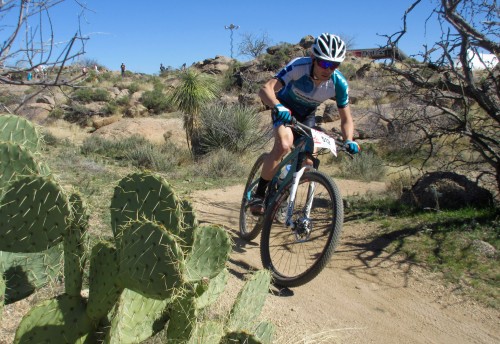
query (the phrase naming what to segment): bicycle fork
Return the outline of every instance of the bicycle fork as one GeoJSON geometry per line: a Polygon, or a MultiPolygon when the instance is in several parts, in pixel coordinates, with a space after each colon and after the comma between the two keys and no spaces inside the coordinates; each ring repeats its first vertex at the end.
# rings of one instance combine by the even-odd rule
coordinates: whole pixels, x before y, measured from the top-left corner
{"type": "MultiPolygon", "coordinates": [[[[288,204],[286,219],[286,226],[291,228],[293,231],[295,228],[295,224],[293,221],[293,212],[295,200],[299,182],[307,167],[302,167],[299,171],[294,173],[293,176],[292,186],[289,197],[288,204]]],[[[310,213],[311,211],[315,188],[315,183],[311,182],[308,187],[307,201],[303,213],[303,219],[309,220],[310,213]]]]}

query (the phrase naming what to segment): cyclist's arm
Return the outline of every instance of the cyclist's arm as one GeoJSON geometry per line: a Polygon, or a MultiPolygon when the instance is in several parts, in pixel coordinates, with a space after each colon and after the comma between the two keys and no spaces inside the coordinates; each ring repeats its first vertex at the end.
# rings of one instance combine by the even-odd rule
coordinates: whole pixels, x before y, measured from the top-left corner
{"type": "Polygon", "coordinates": [[[341,128],[342,134],[344,141],[349,140],[353,140],[354,130],[354,126],[352,117],[349,104],[346,106],[338,109],[341,121],[341,128]]]}
{"type": "Polygon", "coordinates": [[[271,108],[280,103],[275,94],[284,86],[279,79],[273,78],[268,81],[263,85],[258,94],[263,103],[271,108]]]}

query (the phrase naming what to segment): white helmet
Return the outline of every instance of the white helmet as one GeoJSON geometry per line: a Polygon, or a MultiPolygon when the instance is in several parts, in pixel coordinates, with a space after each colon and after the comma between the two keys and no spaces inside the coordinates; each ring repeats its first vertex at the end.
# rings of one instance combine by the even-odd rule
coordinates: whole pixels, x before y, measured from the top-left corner
{"type": "Polygon", "coordinates": [[[338,36],[327,33],[323,33],[315,39],[314,43],[312,47],[312,53],[314,56],[323,60],[335,62],[343,62],[345,58],[346,52],[346,46],[344,42],[338,36]]]}

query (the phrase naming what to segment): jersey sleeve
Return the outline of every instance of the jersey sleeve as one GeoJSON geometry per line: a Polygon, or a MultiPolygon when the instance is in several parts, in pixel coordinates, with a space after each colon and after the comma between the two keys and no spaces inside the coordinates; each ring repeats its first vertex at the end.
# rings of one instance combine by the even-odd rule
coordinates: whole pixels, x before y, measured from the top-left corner
{"type": "Polygon", "coordinates": [[[288,84],[291,80],[296,80],[302,76],[304,74],[298,69],[300,68],[296,68],[298,64],[302,58],[296,58],[291,61],[273,77],[277,79],[284,85],[288,84]]]}
{"type": "Polygon", "coordinates": [[[336,69],[332,77],[334,82],[335,88],[336,100],[338,108],[346,108],[349,103],[349,89],[347,81],[341,72],[337,70],[336,69]]]}

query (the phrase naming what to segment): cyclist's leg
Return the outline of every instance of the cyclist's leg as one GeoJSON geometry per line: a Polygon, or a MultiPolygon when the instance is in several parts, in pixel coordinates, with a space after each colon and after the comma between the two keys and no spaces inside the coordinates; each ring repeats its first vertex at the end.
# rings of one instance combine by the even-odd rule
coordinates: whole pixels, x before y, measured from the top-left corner
{"type": "Polygon", "coordinates": [[[276,172],[276,168],[284,155],[288,153],[293,145],[293,134],[291,129],[282,125],[274,129],[274,144],[271,151],[264,160],[260,178],[255,195],[255,200],[250,201],[250,211],[256,215],[260,215],[264,213],[264,204],[263,202],[268,184],[271,180],[276,172]]]}

